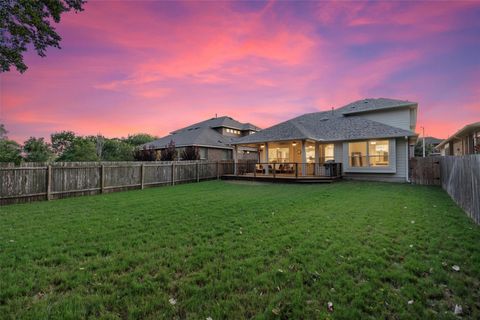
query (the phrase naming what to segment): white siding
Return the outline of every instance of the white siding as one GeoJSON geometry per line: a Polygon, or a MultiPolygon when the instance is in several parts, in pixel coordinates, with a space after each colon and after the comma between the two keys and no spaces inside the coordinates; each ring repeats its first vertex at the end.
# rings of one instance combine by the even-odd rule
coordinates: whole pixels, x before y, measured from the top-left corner
{"type": "Polygon", "coordinates": [[[334,144],[334,161],[337,162],[343,162],[343,143],[341,142],[337,142],[335,143],[334,144]]]}
{"type": "Polygon", "coordinates": [[[391,110],[379,111],[367,113],[361,113],[357,115],[374,121],[375,121],[406,130],[413,130],[415,127],[411,128],[412,121],[411,118],[413,115],[408,108],[403,108],[401,109],[395,109],[391,110]]]}

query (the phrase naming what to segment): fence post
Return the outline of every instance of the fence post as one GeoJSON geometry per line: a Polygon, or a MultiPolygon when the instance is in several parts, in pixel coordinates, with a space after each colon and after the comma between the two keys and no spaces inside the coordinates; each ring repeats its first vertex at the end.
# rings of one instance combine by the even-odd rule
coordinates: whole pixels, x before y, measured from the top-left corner
{"type": "Polygon", "coordinates": [[[102,164],[100,168],[101,170],[100,183],[101,181],[101,193],[104,193],[105,179],[105,166],[102,164]]]}
{"type": "Polygon", "coordinates": [[[272,166],[273,174],[273,178],[276,178],[276,163],[273,163],[273,168],[272,166]]]}
{"type": "Polygon", "coordinates": [[[220,169],[219,162],[217,159],[216,164],[216,172],[217,180],[219,180],[220,173],[219,171],[220,169]]]}
{"type": "Polygon", "coordinates": [[[142,163],[141,166],[141,188],[143,191],[144,187],[144,163],[142,163]]]}
{"type": "Polygon", "coordinates": [[[48,165],[47,168],[47,190],[46,195],[47,193],[46,199],[47,197],[47,201],[51,200],[51,189],[52,173],[52,169],[51,165],[48,165]]]}
{"type": "Polygon", "coordinates": [[[198,183],[200,180],[199,164],[198,160],[196,163],[196,179],[198,183]]]}
{"type": "Polygon", "coordinates": [[[295,178],[298,179],[298,164],[296,161],[295,166],[295,178]]]}
{"type": "Polygon", "coordinates": [[[176,163],[172,162],[171,173],[172,177],[171,175],[171,180],[172,186],[175,185],[175,164],[176,163]]]}

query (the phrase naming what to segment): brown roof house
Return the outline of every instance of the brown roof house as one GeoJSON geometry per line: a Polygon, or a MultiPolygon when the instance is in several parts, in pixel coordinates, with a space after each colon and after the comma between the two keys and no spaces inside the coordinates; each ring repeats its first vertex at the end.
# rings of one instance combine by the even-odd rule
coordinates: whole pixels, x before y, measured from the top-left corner
{"type": "MultiPolygon", "coordinates": [[[[145,144],[139,147],[142,148],[157,151],[157,159],[160,159],[160,155],[161,151],[167,148],[170,143],[174,143],[177,153],[178,159],[182,161],[182,151],[189,147],[193,147],[197,149],[201,160],[210,160],[214,161],[223,160],[229,160],[233,159],[233,148],[232,143],[239,138],[252,134],[260,130],[260,128],[250,123],[242,123],[228,116],[222,116],[213,118],[173,131],[168,135],[159,139],[145,144]]],[[[257,159],[256,148],[245,147],[238,150],[239,152],[239,159],[257,159]]]]}

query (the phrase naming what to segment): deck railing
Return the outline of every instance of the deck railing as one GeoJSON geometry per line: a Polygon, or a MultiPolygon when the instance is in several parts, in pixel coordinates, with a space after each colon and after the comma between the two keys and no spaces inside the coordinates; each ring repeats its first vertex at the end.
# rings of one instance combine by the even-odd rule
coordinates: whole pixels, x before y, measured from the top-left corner
{"type": "Polygon", "coordinates": [[[333,162],[317,163],[310,162],[306,163],[290,162],[281,162],[283,163],[269,162],[244,161],[240,162],[237,162],[236,175],[243,175],[263,176],[280,177],[327,177],[333,177],[331,178],[341,177],[342,173],[342,164],[333,162]]]}

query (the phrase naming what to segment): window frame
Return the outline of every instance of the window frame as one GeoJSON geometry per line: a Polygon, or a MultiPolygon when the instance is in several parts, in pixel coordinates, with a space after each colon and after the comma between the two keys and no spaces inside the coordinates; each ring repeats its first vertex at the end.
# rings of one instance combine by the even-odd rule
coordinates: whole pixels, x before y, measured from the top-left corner
{"type": "Polygon", "coordinates": [[[344,172],[353,172],[360,173],[364,172],[387,173],[396,173],[396,139],[386,138],[381,138],[377,139],[367,139],[361,140],[347,141],[343,143],[343,154],[344,172]],[[370,153],[369,146],[370,148],[370,142],[375,141],[382,141],[384,140],[388,141],[388,154],[389,164],[385,166],[371,166],[369,157],[370,153]],[[359,166],[351,166],[350,161],[350,143],[355,143],[357,142],[362,142],[366,143],[366,159],[367,163],[366,166],[361,167],[359,166]]]}

